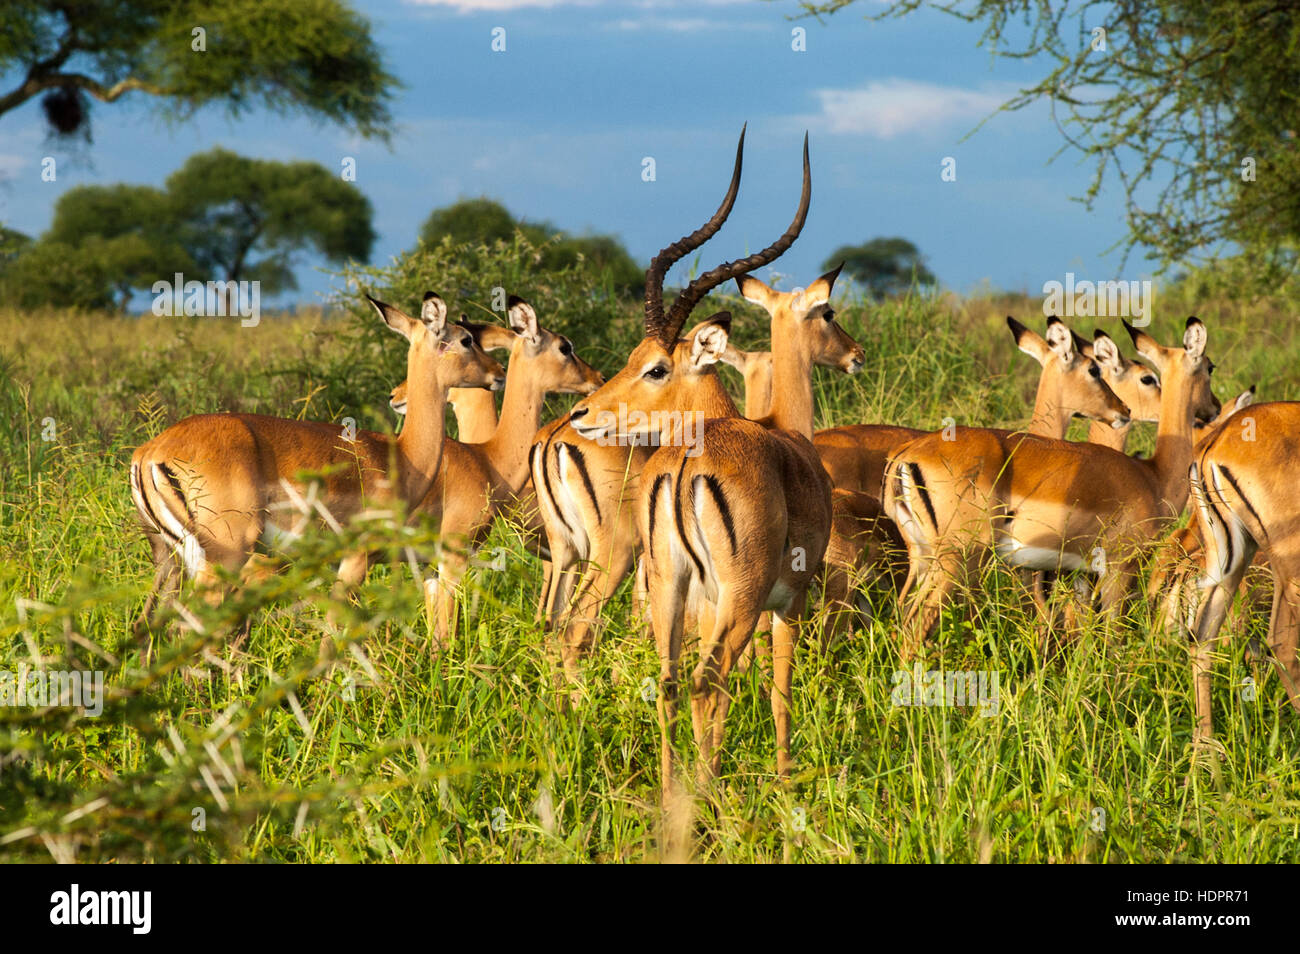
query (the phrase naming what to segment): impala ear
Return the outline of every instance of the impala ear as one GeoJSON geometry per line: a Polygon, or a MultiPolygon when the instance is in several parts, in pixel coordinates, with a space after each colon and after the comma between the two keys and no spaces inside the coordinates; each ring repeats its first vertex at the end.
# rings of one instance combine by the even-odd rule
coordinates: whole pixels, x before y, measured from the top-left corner
{"type": "Polygon", "coordinates": [[[801,312],[806,313],[819,305],[828,303],[832,294],[835,281],[843,267],[843,262],[837,268],[821,276],[807,287],[801,296],[796,296],[797,307],[801,312]]]}
{"type": "Polygon", "coordinates": [[[1074,361],[1076,354],[1074,343],[1074,336],[1070,329],[1056,317],[1049,319],[1046,331],[1046,342],[1049,349],[1063,364],[1068,366],[1074,361]]]}
{"type": "Polygon", "coordinates": [[[742,275],[735,280],[741,296],[746,300],[759,305],[767,309],[776,293],[765,283],[750,275],[742,275]]]}
{"type": "Polygon", "coordinates": [[[366,299],[378,313],[388,327],[410,341],[418,322],[401,310],[366,294],[366,299]]]}
{"type": "Polygon", "coordinates": [[[421,320],[429,331],[436,337],[442,338],[446,326],[447,310],[445,302],[435,293],[431,291],[426,291],[423,298],[421,309],[421,320]]]}
{"type": "Polygon", "coordinates": [[[1198,360],[1202,357],[1207,341],[1207,333],[1204,325],[1199,319],[1193,316],[1188,318],[1183,339],[1184,350],[1188,358],[1198,360]]]}
{"type": "Polygon", "coordinates": [[[716,314],[698,327],[692,338],[690,363],[693,370],[699,370],[721,360],[728,346],[731,320],[731,313],[723,311],[716,314]]]}
{"type": "Polygon", "coordinates": [[[1256,386],[1252,385],[1250,389],[1237,396],[1232,405],[1233,413],[1251,405],[1254,401],[1256,386]]]}
{"type": "Polygon", "coordinates": [[[511,295],[508,301],[508,319],[512,330],[531,344],[536,345],[540,340],[540,328],[535,311],[531,305],[521,298],[511,295]]]}
{"type": "Polygon", "coordinates": [[[1009,315],[1006,320],[1016,345],[1019,350],[1031,356],[1041,364],[1046,361],[1048,353],[1047,345],[1043,338],[1009,315]]]}
{"type": "Polygon", "coordinates": [[[1123,359],[1115,342],[1106,333],[1097,330],[1092,345],[1092,356],[1100,365],[1116,374],[1122,373],[1124,366],[1123,359]]]}
{"type": "Polygon", "coordinates": [[[1123,324],[1131,339],[1138,353],[1153,364],[1162,372],[1165,368],[1165,362],[1163,350],[1156,340],[1143,331],[1132,326],[1124,320],[1123,324]]]}

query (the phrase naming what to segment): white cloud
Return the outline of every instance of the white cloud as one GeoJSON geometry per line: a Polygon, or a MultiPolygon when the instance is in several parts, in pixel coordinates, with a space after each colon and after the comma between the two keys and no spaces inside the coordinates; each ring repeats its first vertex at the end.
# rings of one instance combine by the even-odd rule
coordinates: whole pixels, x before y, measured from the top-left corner
{"type": "Polygon", "coordinates": [[[407,0],[415,5],[452,8],[461,13],[500,12],[528,8],[550,8],[562,5],[580,5],[591,6],[600,0],[407,0]]]}
{"type": "Polygon", "coordinates": [[[978,90],[948,86],[897,78],[869,82],[865,87],[849,89],[821,89],[813,91],[820,104],[820,112],[806,119],[807,125],[835,134],[866,135],[881,139],[890,139],[904,134],[927,132],[959,122],[974,124],[991,113],[1014,94],[1015,88],[985,88],[978,90]]]}
{"type": "MultiPolygon", "coordinates": [[[[753,3],[753,0],[617,0],[613,2],[606,0],[406,0],[414,5],[450,8],[462,13],[501,12],[529,8],[539,9],[563,6],[600,6],[620,8],[637,8],[646,10],[675,9],[689,7],[730,5],[742,2],[753,3]]],[[[682,30],[696,29],[694,26],[667,26],[646,21],[621,21],[626,23],[644,26],[658,26],[662,28],[682,30]]],[[[707,21],[692,21],[688,19],[681,19],[672,22],[679,24],[702,23],[707,21]]]]}
{"type": "Polygon", "coordinates": [[[609,23],[606,28],[623,31],[636,32],[656,30],[678,33],[690,33],[714,30],[765,30],[769,27],[765,24],[750,22],[730,22],[718,19],[658,17],[643,17],[632,19],[620,19],[609,23]]]}
{"type": "Polygon", "coordinates": [[[26,167],[30,161],[28,157],[14,154],[0,153],[0,180],[12,177],[14,177],[26,167]]]}

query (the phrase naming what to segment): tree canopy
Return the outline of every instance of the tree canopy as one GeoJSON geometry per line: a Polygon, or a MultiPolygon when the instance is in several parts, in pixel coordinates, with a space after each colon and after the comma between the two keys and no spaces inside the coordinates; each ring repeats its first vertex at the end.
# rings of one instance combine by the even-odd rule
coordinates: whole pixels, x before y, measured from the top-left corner
{"type": "MultiPolygon", "coordinates": [[[[1121,239],[1127,253],[1142,244],[1163,268],[1239,251],[1258,287],[1296,273],[1300,262],[1300,5],[1274,0],[978,0],[900,0],[884,11],[870,11],[869,18],[903,17],[923,7],[945,11],[983,28],[978,43],[1000,58],[1042,60],[1045,74],[1003,105],[1008,111],[1048,101],[1063,138],[1063,150],[1075,150],[1093,161],[1092,178],[1080,198],[1090,206],[1108,181],[1118,182],[1126,201],[1127,234],[1121,239]]],[[[846,8],[857,0],[805,0],[804,11],[817,17],[846,8]]]]}
{"type": "Polygon", "coordinates": [[[0,75],[18,75],[16,86],[0,92],[0,116],[39,97],[49,128],[60,134],[89,134],[91,102],[111,103],[132,92],[155,97],[160,112],[179,119],[208,104],[219,103],[236,116],[259,106],[283,113],[300,110],[316,118],[334,122],[364,136],[386,138],[391,126],[389,103],[398,81],[387,72],[367,21],[342,0],[116,0],[112,2],[68,2],[64,0],[9,0],[0,7],[0,75]]]}
{"type": "Polygon", "coordinates": [[[532,222],[514,217],[500,202],[484,197],[459,200],[451,205],[434,210],[421,227],[419,237],[425,245],[434,245],[446,239],[455,244],[482,242],[509,241],[517,231],[522,232],[532,244],[540,248],[542,270],[551,271],[571,267],[581,259],[608,273],[612,285],[622,293],[639,294],[644,285],[644,269],[636,263],[618,239],[607,235],[571,235],[546,222],[532,222]]]}
{"type": "Polygon", "coordinates": [[[880,297],[906,292],[914,284],[928,286],[936,283],[936,278],[926,265],[918,248],[909,240],[899,237],[876,238],[857,246],[843,246],[835,250],[826,260],[822,267],[827,272],[843,263],[846,272],[874,295],[880,297]]]}
{"type": "Polygon", "coordinates": [[[357,188],[315,163],[249,159],[219,148],[193,156],[167,180],[165,189],[124,184],[76,187],[59,197],[50,229],[35,243],[12,240],[16,251],[7,255],[5,237],[0,235],[0,278],[6,298],[27,306],[46,303],[93,308],[124,307],[131,293],[180,272],[195,280],[258,280],[268,295],[297,286],[291,269],[294,253],[310,248],[329,261],[367,260],[374,240],[370,204],[357,188]]]}

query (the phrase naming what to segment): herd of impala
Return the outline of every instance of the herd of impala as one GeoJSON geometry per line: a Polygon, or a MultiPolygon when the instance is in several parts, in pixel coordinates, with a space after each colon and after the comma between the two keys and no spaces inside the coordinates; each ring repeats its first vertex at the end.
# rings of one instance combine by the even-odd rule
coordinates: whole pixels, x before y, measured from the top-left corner
{"type": "MultiPolygon", "coordinates": [[[[658,703],[664,795],[679,777],[674,745],[683,641],[696,633],[699,657],[688,686],[701,786],[719,772],[731,669],[748,663],[752,637],[768,612],[778,774],[790,773],[790,681],[799,626],[820,599],[830,637],[863,613],[860,588],[872,583],[895,588],[901,609],[900,650],[906,660],[923,652],[946,604],[992,555],[1024,574],[1044,634],[1073,628],[1075,615],[1094,602],[1108,626],[1123,616],[1144,560],[1155,566],[1149,596],[1165,585],[1181,594],[1167,603],[1163,618],[1192,632],[1198,744],[1210,741],[1210,655],[1245,571],[1259,557],[1276,579],[1269,643],[1293,705],[1300,709],[1300,516],[1287,465],[1300,455],[1300,402],[1248,406],[1254,389],[1223,408],[1211,391],[1206,327],[1190,317],[1180,346],[1169,347],[1125,324],[1141,364],[1100,331],[1086,342],[1053,317],[1041,335],[1008,318],[1015,345],[1042,365],[1032,418],[1024,431],[963,427],[932,433],[884,424],[846,425],[814,433],[813,365],[854,373],[866,363],[863,349],[836,323],[830,301],[838,269],[793,292],[776,291],[749,273],[776,260],[799,236],[810,206],[811,177],[805,137],[801,197],[791,226],[764,250],[701,273],[664,310],[663,283],[670,268],[719,232],[738,195],[744,142],[742,130],[728,192],[708,222],[655,255],[646,274],[645,336],[610,381],[577,356],[570,340],[543,327],[527,301],[509,299],[507,328],[451,322],[443,299],[428,291],[416,316],[366,296],[385,324],[408,340],[407,377],[391,398],[406,420],[399,436],[346,432],[338,425],[247,414],[211,414],[186,418],[137,449],[130,465],[131,492],[158,571],[140,620],[146,629],[186,576],[214,603],[238,580],[284,557],[303,528],[303,500],[335,527],[382,508],[437,521],[442,544],[424,593],[435,648],[454,634],[457,591],[470,554],[502,512],[521,520],[546,568],[538,615],[555,640],[568,703],[582,696],[582,659],[592,650],[605,604],[629,575],[639,616],[648,618],[660,660],[658,703]],[[728,281],[771,316],[771,352],[743,352],[729,342],[731,314],[721,311],[684,331],[693,310],[709,292],[728,281]],[[1125,439],[1133,421],[1157,421],[1156,452],[1147,460],[1125,455],[1125,439]],[[1074,572],[1074,595],[1058,624],[1046,598],[1048,574],[1074,572]],[[542,426],[543,400],[552,392],[583,395],[569,414],[542,426]],[[743,416],[716,371],[720,361],[738,368],[747,387],[743,416]],[[1064,439],[1073,416],[1092,419],[1087,443],[1064,439]],[[1195,522],[1171,542],[1164,538],[1191,499],[1195,522]],[[443,435],[447,404],[457,416],[460,441],[443,435]],[[509,349],[508,373],[488,352],[509,349]],[[493,392],[505,387],[499,423],[493,392]]],[[[373,554],[355,551],[341,560],[337,583],[345,591],[363,580],[373,554]]]]}

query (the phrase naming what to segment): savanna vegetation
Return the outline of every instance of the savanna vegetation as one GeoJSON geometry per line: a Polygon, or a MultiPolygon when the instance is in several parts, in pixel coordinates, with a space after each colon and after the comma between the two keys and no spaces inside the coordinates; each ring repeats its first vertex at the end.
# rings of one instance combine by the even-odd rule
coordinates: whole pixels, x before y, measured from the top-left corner
{"type": "MultiPolygon", "coordinates": [[[[551,273],[536,270],[540,249],[521,233],[506,242],[430,245],[389,267],[340,273],[341,295],[325,309],[243,326],[236,319],[129,317],[51,310],[0,314],[0,668],[102,669],[108,682],[101,716],[66,707],[0,708],[0,859],[213,860],[643,861],[658,857],[658,739],[650,695],[658,659],[623,590],[588,669],[588,694],[575,712],[560,711],[547,639],[533,618],[541,571],[508,524],[497,527],[469,584],[453,645],[433,655],[411,558],[436,544],[428,527],[401,536],[377,526],[308,536],[294,565],[215,610],[185,593],[166,633],[138,642],[130,628],[152,574],[125,478],[131,448],[184,415],[238,409],[394,428],[387,391],[403,374],[403,346],[361,306],[357,287],[410,307],[430,284],[456,309],[486,320],[494,285],[528,297],[543,323],[571,335],[580,353],[609,374],[640,335],[641,307],[616,293],[614,277],[583,259],[551,273]],[[357,535],[392,555],[373,570],[354,604],[336,604],[323,581],[357,535]],[[252,612],[252,637],[235,651],[227,634],[238,613],[252,612]],[[330,608],[343,620],[335,653],[319,654],[330,608]]],[[[1276,679],[1248,667],[1235,640],[1216,674],[1217,731],[1226,755],[1217,774],[1192,767],[1189,674],[1183,640],[1152,629],[1148,606],[1136,604],[1120,636],[1089,630],[1059,658],[1042,659],[1014,577],[995,571],[982,581],[973,617],[946,616],[941,640],[945,668],[999,673],[997,714],[971,708],[895,706],[892,697],[898,664],[894,606],[881,602],[878,621],[823,654],[811,638],[797,655],[794,698],[796,775],[787,787],[773,778],[773,734],[762,666],[735,680],[719,804],[701,813],[698,858],[734,861],[1294,861],[1300,824],[1299,723],[1276,679]]],[[[1003,321],[1008,313],[1041,328],[1041,300],[1015,295],[905,295],[876,302],[844,287],[837,314],[867,350],[868,366],[856,376],[817,371],[818,425],[882,420],[937,428],[941,421],[1014,425],[1026,419],[1038,366],[1014,350],[1003,321]]],[[[1153,333],[1168,340],[1192,310],[1207,321],[1221,398],[1259,382],[1261,399],[1295,397],[1300,338],[1283,301],[1240,302],[1194,278],[1159,295],[1153,333]]],[[[717,300],[734,311],[740,344],[764,342],[767,316],[741,300],[717,300]]]]}

